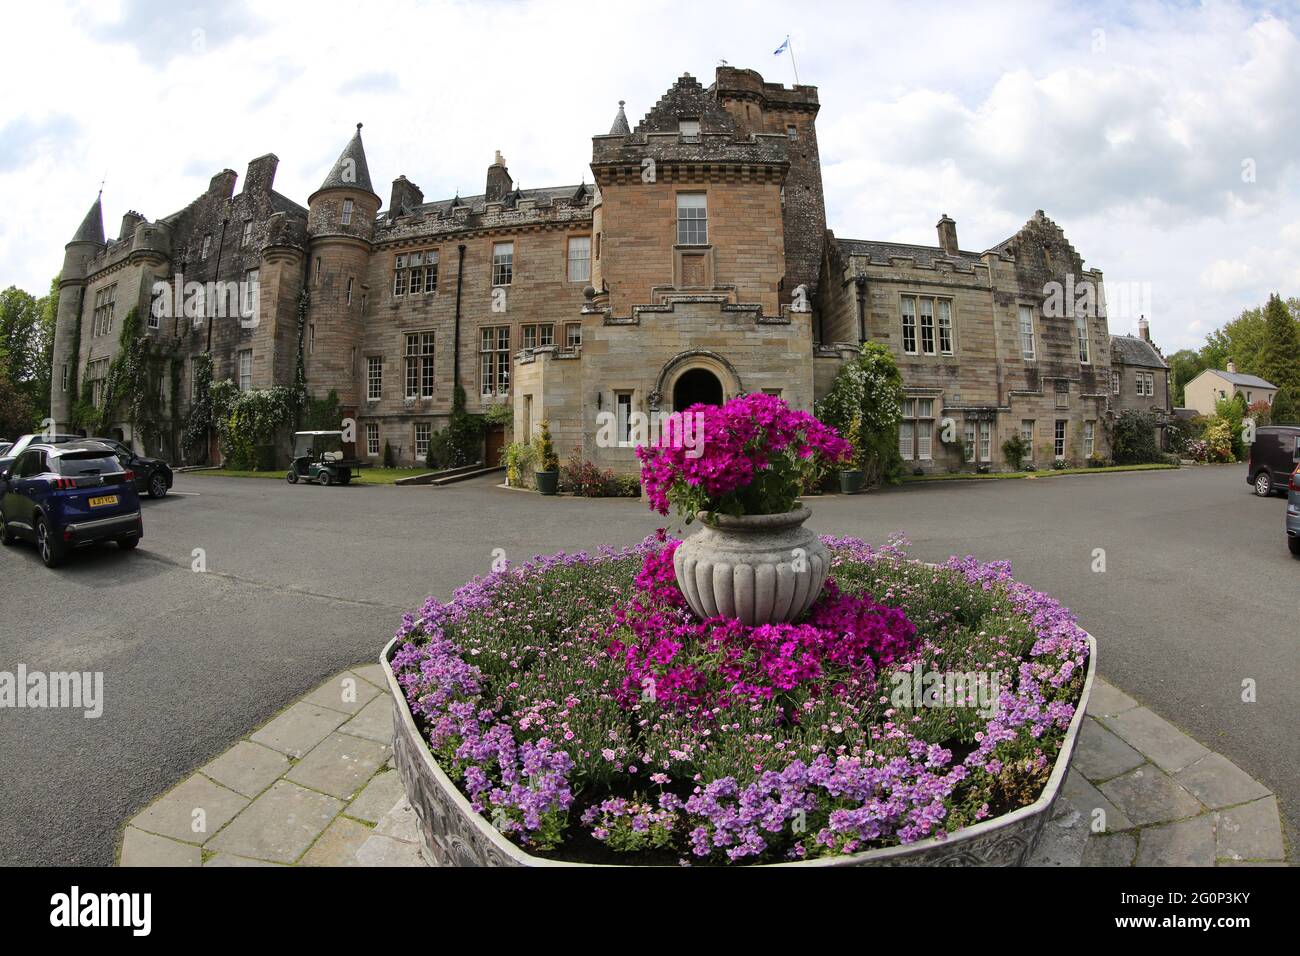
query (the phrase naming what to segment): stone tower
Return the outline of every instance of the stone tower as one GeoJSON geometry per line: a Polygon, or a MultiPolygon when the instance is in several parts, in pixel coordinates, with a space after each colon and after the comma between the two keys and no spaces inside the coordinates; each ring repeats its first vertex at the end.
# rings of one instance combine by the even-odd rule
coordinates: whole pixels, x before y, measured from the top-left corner
{"type": "Polygon", "coordinates": [[[78,359],[77,348],[88,261],[105,248],[101,197],[97,197],[72,239],[65,247],[65,254],[59,281],[59,305],[57,314],[54,341],[50,415],[56,431],[68,431],[71,426],[71,408],[77,396],[72,393],[72,383],[76,375],[78,359]]]}
{"type": "Polygon", "coordinates": [[[757,71],[723,66],[717,69],[711,93],[732,117],[740,134],[781,134],[787,138],[789,168],[783,185],[782,210],[786,272],[782,288],[782,304],[789,303],[794,288],[804,283],[811,294],[815,292],[826,233],[826,217],[815,121],[819,110],[817,87],[803,85],[787,87],[782,84],[765,82],[757,71]]]}
{"type": "Polygon", "coordinates": [[[381,201],[372,187],[358,122],[356,132],[321,185],[308,199],[308,243],[307,288],[310,299],[308,326],[304,331],[304,360],[309,391],[316,398],[324,397],[333,389],[338,395],[343,417],[355,417],[360,402],[358,369],[363,317],[363,288],[374,236],[375,220],[381,201]]]}

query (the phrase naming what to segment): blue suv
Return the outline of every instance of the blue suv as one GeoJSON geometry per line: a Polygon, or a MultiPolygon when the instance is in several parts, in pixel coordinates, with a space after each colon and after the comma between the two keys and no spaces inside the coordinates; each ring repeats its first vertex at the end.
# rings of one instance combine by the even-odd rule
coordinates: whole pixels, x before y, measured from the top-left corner
{"type": "Polygon", "coordinates": [[[99,442],[81,440],[64,443],[32,443],[0,473],[0,544],[11,545],[21,536],[35,542],[42,560],[49,568],[58,566],[72,548],[112,539],[124,550],[136,547],[144,533],[133,472],[123,468],[113,449],[99,442]]]}

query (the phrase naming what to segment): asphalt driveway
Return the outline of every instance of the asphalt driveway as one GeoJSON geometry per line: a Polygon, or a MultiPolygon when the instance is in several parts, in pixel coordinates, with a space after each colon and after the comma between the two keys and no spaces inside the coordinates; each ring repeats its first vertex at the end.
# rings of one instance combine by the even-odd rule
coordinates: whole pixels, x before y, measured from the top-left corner
{"type": "MultiPolygon", "coordinates": [[[[145,504],[145,538],[137,552],[122,555],[111,544],[78,554],[59,572],[46,571],[29,545],[0,552],[0,669],[103,671],[106,699],[102,718],[88,719],[71,710],[0,709],[0,864],[110,864],[120,824],[158,794],[299,695],[350,664],[374,661],[404,612],[488,569],[497,553],[515,560],[541,553],[635,542],[664,522],[635,500],[545,499],[496,487],[494,477],[441,488],[289,486],[279,481],[180,475],[172,498],[145,504]]],[[[1241,466],[1014,481],[943,482],[811,502],[815,530],[881,541],[895,529],[907,532],[914,556],[935,561],[956,553],[1011,560],[1019,578],[1060,597],[1098,639],[1101,674],[1261,780],[1277,793],[1293,846],[1300,829],[1300,743],[1294,730],[1300,709],[1300,561],[1290,558],[1282,533],[1284,502],[1251,497],[1241,466]],[[1257,688],[1255,703],[1242,700],[1246,680],[1257,688]],[[1097,549],[1104,549],[1105,571],[1095,571],[1097,549]]]]}

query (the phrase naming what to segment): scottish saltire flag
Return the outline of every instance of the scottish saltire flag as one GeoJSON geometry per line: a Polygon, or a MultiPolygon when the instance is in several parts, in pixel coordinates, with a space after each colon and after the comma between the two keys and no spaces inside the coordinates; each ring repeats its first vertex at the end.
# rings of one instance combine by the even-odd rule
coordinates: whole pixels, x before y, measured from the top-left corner
{"type": "Polygon", "coordinates": [[[774,51],[774,55],[779,55],[785,51],[789,48],[789,36],[787,36],[782,44],[774,51]]]}

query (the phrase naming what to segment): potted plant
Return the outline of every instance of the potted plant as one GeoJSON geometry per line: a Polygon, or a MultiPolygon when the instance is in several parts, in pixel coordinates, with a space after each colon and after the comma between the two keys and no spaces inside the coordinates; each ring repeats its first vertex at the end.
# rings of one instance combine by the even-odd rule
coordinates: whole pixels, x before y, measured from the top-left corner
{"type": "Polygon", "coordinates": [[[805,611],[820,594],[829,566],[828,552],[817,536],[802,526],[812,512],[797,501],[806,475],[823,462],[849,463],[853,446],[809,413],[792,409],[776,395],[753,394],[733,399],[721,407],[697,405],[687,411],[702,416],[702,430],[696,443],[667,442],[636,449],[642,464],[642,485],[652,509],[666,515],[672,504],[688,523],[700,517],[702,530],[686,539],[674,554],[674,574],[690,608],[703,620],[721,615],[749,625],[790,621],[805,611]]]}
{"type": "Polygon", "coordinates": [[[539,466],[534,473],[538,492],[545,495],[555,495],[558,487],[559,467],[558,456],[555,451],[547,420],[541,420],[537,441],[537,455],[539,466]]]}
{"type": "MultiPolygon", "coordinates": [[[[855,448],[852,458],[839,472],[841,492],[845,494],[855,494],[860,493],[865,483],[865,471],[861,464],[861,448],[855,448]]],[[[861,429],[861,413],[855,413],[849,426],[848,433],[855,436],[859,434],[861,429]]]]}

